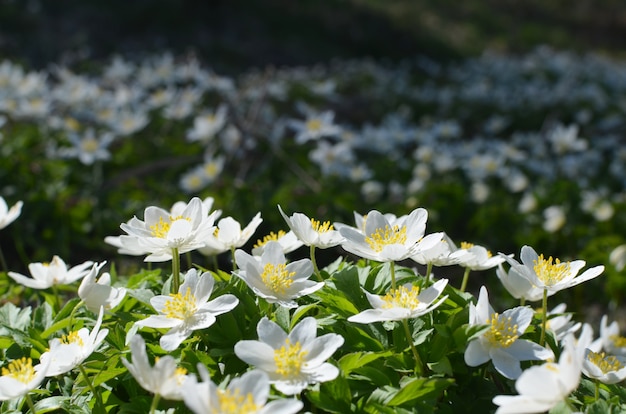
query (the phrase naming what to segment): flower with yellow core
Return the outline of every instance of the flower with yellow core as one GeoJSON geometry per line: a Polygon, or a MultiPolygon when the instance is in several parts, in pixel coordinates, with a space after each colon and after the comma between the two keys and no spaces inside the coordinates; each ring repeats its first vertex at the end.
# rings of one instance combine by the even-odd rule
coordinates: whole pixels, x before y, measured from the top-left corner
{"type": "Polygon", "coordinates": [[[626,357],[607,354],[604,352],[595,352],[588,348],[585,353],[585,357],[583,361],[582,372],[588,377],[599,381],[606,384],[616,384],[626,379],[626,357]]]}
{"type": "Polygon", "coordinates": [[[284,254],[287,254],[303,246],[303,242],[299,240],[292,230],[286,231],[280,230],[277,232],[271,232],[262,238],[257,240],[252,249],[252,256],[261,256],[267,244],[272,241],[278,242],[281,246],[284,254]]]}
{"type": "Polygon", "coordinates": [[[330,222],[322,222],[309,217],[302,213],[295,213],[288,217],[279,205],[278,208],[282,216],[290,228],[304,245],[309,246],[314,246],[323,249],[333,247],[338,245],[344,240],[342,235],[336,230],[330,222]]]}
{"type": "Polygon", "coordinates": [[[28,277],[24,275],[14,272],[8,272],[8,275],[17,282],[25,286],[36,289],[46,289],[56,285],[70,284],[84,277],[90,272],[89,268],[95,263],[91,261],[87,261],[79,265],[69,268],[64,261],[60,257],[55,255],[50,262],[42,262],[31,263],[27,266],[32,277],[28,277]]]}
{"type": "Polygon", "coordinates": [[[49,362],[43,362],[37,365],[33,366],[31,358],[24,357],[13,360],[4,364],[1,369],[0,384],[0,401],[5,401],[24,396],[39,386],[45,377],[49,366],[49,362]]]}
{"type": "Polygon", "coordinates": [[[270,384],[268,375],[264,372],[257,369],[246,372],[240,377],[235,378],[225,387],[219,387],[210,380],[208,371],[204,365],[198,363],[198,370],[202,381],[198,382],[195,377],[190,377],[185,385],[183,395],[184,401],[188,408],[195,414],[204,414],[208,413],[219,414],[295,414],[302,409],[304,403],[295,399],[275,399],[269,402],[267,401],[270,394],[270,384]]]}
{"type": "Polygon", "coordinates": [[[338,376],[339,370],[333,365],[325,361],[344,343],[343,337],[337,334],[331,333],[317,337],[317,321],[312,317],[303,318],[288,334],[277,324],[264,316],[257,325],[258,340],[243,340],[235,344],[234,353],[243,361],[265,372],[278,391],[288,395],[298,394],[310,384],[331,381],[338,376]]]}
{"type": "Polygon", "coordinates": [[[206,255],[215,255],[236,248],[242,247],[252,236],[263,220],[259,211],[253,218],[243,229],[238,221],[231,217],[227,217],[220,219],[215,230],[205,241],[206,246],[199,249],[199,252],[206,255]]]}
{"type": "Polygon", "coordinates": [[[521,264],[511,257],[502,255],[511,264],[511,268],[529,281],[532,286],[542,289],[546,289],[549,293],[558,291],[575,286],[600,275],[605,270],[603,265],[596,266],[586,270],[582,274],[578,275],[579,271],[585,266],[586,262],[582,260],[576,260],[569,262],[563,262],[556,258],[548,257],[547,259],[543,254],[539,255],[532,247],[525,245],[520,251],[521,264]]]}
{"type": "Polygon", "coordinates": [[[473,367],[481,365],[491,360],[496,370],[504,376],[510,379],[517,379],[522,373],[519,361],[534,360],[544,360],[555,357],[553,352],[531,341],[520,338],[529,326],[533,317],[534,312],[530,307],[520,306],[507,310],[500,314],[495,312],[489,302],[487,290],[482,286],[476,306],[470,302],[469,315],[469,325],[487,325],[487,329],[477,338],[469,342],[464,354],[466,364],[473,367]]]}
{"type": "Polygon", "coordinates": [[[250,255],[241,250],[235,251],[235,258],[239,270],[234,274],[240,278],[253,290],[255,294],[271,303],[277,303],[282,306],[293,308],[297,306],[296,299],[314,292],[323,287],[325,283],[312,281],[308,279],[313,273],[313,266],[310,259],[302,259],[291,263],[287,263],[282,247],[277,241],[270,241],[266,245],[262,255],[258,257],[250,255]]]}
{"type": "Polygon", "coordinates": [[[418,286],[407,284],[391,290],[383,296],[375,295],[365,291],[365,295],[373,309],[366,310],[348,318],[348,321],[352,322],[369,324],[367,323],[386,321],[395,321],[412,318],[416,318],[430,312],[439,306],[448,296],[441,297],[436,303],[433,303],[441,294],[448,282],[448,279],[440,279],[431,286],[421,292],[418,286]]]}
{"type": "Polygon", "coordinates": [[[169,328],[168,332],[161,337],[160,344],[164,350],[173,351],[195,330],[209,328],[216,320],[216,316],[231,310],[238,304],[238,300],[233,294],[226,294],[209,301],[214,285],[214,279],[207,271],[198,277],[196,269],[191,269],[186,273],[184,281],[177,293],[168,295],[158,295],[151,298],[150,303],[159,314],[150,316],[135,323],[136,327],[169,328]]]}

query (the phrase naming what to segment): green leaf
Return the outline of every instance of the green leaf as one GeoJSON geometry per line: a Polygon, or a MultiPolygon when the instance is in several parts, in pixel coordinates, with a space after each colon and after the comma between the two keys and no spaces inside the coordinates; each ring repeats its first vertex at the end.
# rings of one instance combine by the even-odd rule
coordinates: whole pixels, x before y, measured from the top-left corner
{"type": "Polygon", "coordinates": [[[390,351],[386,351],[384,352],[357,352],[345,355],[338,361],[339,368],[342,370],[343,375],[347,375],[353,371],[364,366],[365,365],[382,357],[388,357],[393,353],[390,351]]]}
{"type": "Polygon", "coordinates": [[[72,397],[62,396],[52,396],[38,401],[35,405],[35,410],[36,408],[37,413],[46,413],[55,411],[62,408],[65,402],[69,401],[72,397]]]}
{"type": "Polygon", "coordinates": [[[403,385],[402,387],[387,404],[390,406],[396,406],[404,404],[408,402],[414,403],[418,400],[437,398],[444,390],[454,383],[454,379],[446,378],[413,378],[403,385]]]}

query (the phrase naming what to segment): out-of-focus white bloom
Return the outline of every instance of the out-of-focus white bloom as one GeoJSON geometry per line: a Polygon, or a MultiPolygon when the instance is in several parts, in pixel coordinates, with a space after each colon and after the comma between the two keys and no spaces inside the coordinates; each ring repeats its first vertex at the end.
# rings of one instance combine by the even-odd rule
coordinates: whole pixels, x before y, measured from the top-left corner
{"type": "Polygon", "coordinates": [[[62,148],[58,150],[58,154],[62,157],[67,158],[78,158],[80,162],[86,165],[90,165],[97,161],[110,159],[111,155],[107,148],[114,139],[114,135],[110,132],[106,132],[96,136],[94,128],[89,128],[80,135],[77,133],[69,133],[68,138],[73,146],[69,148],[62,148]]]}
{"type": "Polygon", "coordinates": [[[432,304],[441,294],[448,282],[448,279],[440,279],[421,293],[418,286],[415,286],[409,283],[391,290],[383,296],[375,295],[365,291],[364,292],[369,302],[373,309],[368,309],[348,318],[348,321],[353,322],[367,324],[375,322],[390,321],[399,321],[399,320],[416,318],[430,312],[436,308],[447,299],[447,295],[440,298],[436,303],[432,304]]]}
{"type": "Polygon", "coordinates": [[[538,413],[546,412],[569,397],[572,392],[577,389],[580,382],[583,359],[577,352],[574,337],[569,337],[564,343],[564,347],[558,363],[551,362],[536,366],[532,366],[524,371],[516,381],[515,387],[519,395],[515,396],[501,395],[494,397],[493,403],[499,406],[495,414],[515,414],[538,413]]]}
{"type": "Polygon", "coordinates": [[[0,229],[3,229],[11,223],[20,216],[23,203],[22,201],[17,201],[10,209],[4,198],[0,196],[0,229]]]}
{"type": "Polygon", "coordinates": [[[279,325],[264,316],[257,325],[258,340],[242,340],[235,344],[234,352],[241,360],[266,372],[277,390],[288,395],[298,394],[310,384],[331,381],[339,375],[339,369],[326,361],[344,342],[344,338],[338,334],[330,333],[317,337],[317,321],[312,317],[303,318],[288,335],[279,325]]]}
{"type": "Polygon", "coordinates": [[[108,333],[108,329],[104,329],[100,330],[103,316],[103,308],[100,308],[96,322],[91,332],[86,328],[82,328],[77,331],[73,331],[59,338],[52,339],[49,344],[49,350],[43,353],[39,359],[42,364],[48,364],[47,377],[63,374],[72,370],[85,361],[100,345],[104,340],[108,333]]]}
{"type": "Polygon", "coordinates": [[[259,211],[242,231],[240,223],[231,217],[227,217],[220,219],[213,233],[205,239],[205,246],[198,249],[200,253],[207,255],[214,255],[240,247],[247,243],[263,220],[259,211]]]}
{"type": "Polygon", "coordinates": [[[235,251],[235,258],[239,269],[235,274],[240,278],[253,290],[256,295],[265,299],[270,303],[275,303],[290,308],[298,307],[295,299],[312,293],[322,288],[325,283],[308,280],[313,273],[313,266],[310,259],[303,259],[287,264],[281,245],[275,241],[269,241],[260,257],[250,255],[241,250],[235,251]]]}
{"type": "Polygon", "coordinates": [[[563,227],[566,222],[566,217],[564,208],[561,206],[551,206],[546,208],[543,212],[544,220],[543,225],[543,229],[548,232],[553,233],[557,231],[563,227]]]}
{"type": "Polygon", "coordinates": [[[266,414],[295,414],[302,409],[304,403],[295,399],[277,399],[267,402],[270,392],[270,384],[268,374],[261,370],[255,370],[249,371],[231,381],[226,388],[218,388],[211,380],[205,365],[198,364],[198,371],[202,381],[198,382],[195,377],[190,376],[183,389],[183,399],[188,408],[195,414],[204,414],[208,413],[219,414],[245,413],[266,414]]]}
{"type": "Polygon", "coordinates": [[[294,119],[289,121],[289,125],[296,130],[295,142],[301,144],[311,140],[316,140],[322,137],[329,136],[335,136],[341,134],[341,128],[333,123],[334,113],[331,111],[323,111],[325,112],[317,113],[311,112],[304,121],[294,119]]]}
{"type": "Polygon", "coordinates": [[[547,329],[553,332],[553,333],[558,343],[559,342],[568,335],[574,333],[580,329],[582,325],[580,322],[572,322],[572,313],[565,313],[566,307],[566,303],[561,303],[548,312],[547,329]]]}
{"type": "Polygon", "coordinates": [[[550,256],[547,260],[543,255],[538,255],[532,247],[528,246],[523,246],[521,250],[520,255],[522,262],[521,264],[514,259],[508,256],[502,255],[520,275],[528,280],[532,286],[542,289],[547,289],[548,292],[555,292],[572,287],[598,276],[605,270],[603,265],[596,266],[587,270],[578,276],[578,272],[585,266],[586,262],[582,260],[577,260],[570,262],[561,262],[558,258],[554,259],[550,256]]]}
{"type": "Polygon", "coordinates": [[[108,124],[112,131],[118,136],[123,137],[128,136],[143,129],[149,122],[149,118],[145,111],[141,110],[130,110],[128,109],[124,110],[120,110],[113,112],[108,124]]]}
{"type": "Polygon", "coordinates": [[[220,105],[216,111],[209,111],[201,114],[195,117],[193,123],[193,127],[187,131],[187,140],[192,141],[199,141],[206,142],[215,136],[225,125],[227,109],[225,105],[220,105]]]}
{"type": "Polygon", "coordinates": [[[322,222],[308,217],[302,213],[293,213],[290,217],[285,214],[279,204],[278,208],[282,216],[291,230],[295,233],[298,238],[305,246],[313,246],[324,249],[336,246],[343,242],[344,238],[334,227],[330,222],[322,222]]]}
{"type": "Polygon", "coordinates": [[[533,211],[537,208],[537,200],[535,196],[530,192],[526,192],[522,197],[519,202],[518,207],[518,211],[521,213],[529,213],[533,211]]]}
{"type": "Polygon", "coordinates": [[[520,306],[505,311],[501,314],[496,313],[489,303],[487,290],[485,286],[481,287],[477,304],[470,303],[469,314],[469,326],[488,324],[489,328],[481,335],[469,343],[464,354],[465,362],[470,366],[479,366],[491,359],[496,370],[504,376],[510,379],[517,379],[522,373],[519,361],[536,360],[544,360],[555,357],[552,351],[541,346],[531,341],[519,338],[526,330],[530,324],[534,313],[530,307],[520,306]]]}
{"type": "Polygon", "coordinates": [[[150,316],[135,323],[138,327],[169,328],[168,332],[161,337],[160,342],[161,347],[167,351],[173,351],[196,330],[207,328],[217,321],[215,317],[231,310],[240,302],[233,294],[224,294],[208,302],[214,286],[214,280],[210,273],[206,272],[198,276],[196,269],[190,269],[185,275],[184,282],[176,294],[154,296],[150,299],[150,303],[159,314],[150,316]]]}
{"type": "Polygon", "coordinates": [[[608,315],[603,315],[601,319],[600,328],[600,339],[599,337],[600,348],[607,352],[609,354],[619,356],[626,356],[626,337],[620,336],[620,328],[618,322],[614,321],[608,324],[608,315]]]}
{"type": "Polygon", "coordinates": [[[622,356],[608,355],[603,352],[595,352],[587,348],[583,362],[582,372],[588,377],[606,384],[613,384],[618,383],[626,379],[626,357],[622,356]]]}
{"type": "Polygon", "coordinates": [[[382,196],[384,192],[385,188],[381,182],[373,180],[368,180],[361,185],[361,194],[369,204],[378,201],[382,196]]]}
{"type": "Polygon", "coordinates": [[[303,241],[299,240],[295,233],[291,229],[287,232],[280,230],[277,233],[271,232],[255,243],[252,249],[252,256],[261,256],[266,245],[271,241],[275,241],[279,243],[282,249],[284,254],[294,251],[303,245],[303,241]]]}
{"type": "Polygon", "coordinates": [[[615,266],[616,270],[619,271],[623,270],[626,264],[626,243],[618,246],[612,250],[609,256],[609,260],[611,264],[615,266]]]}
{"type": "Polygon", "coordinates": [[[557,154],[563,154],[567,152],[582,151],[586,150],[588,145],[584,139],[578,137],[578,125],[571,125],[567,127],[562,125],[558,125],[548,133],[548,140],[551,142],[553,151],[557,154]]]}
{"type": "Polygon", "coordinates": [[[106,310],[110,310],[116,307],[124,298],[127,290],[123,287],[117,288],[111,286],[111,275],[107,272],[103,273],[96,281],[99,271],[106,262],[102,262],[99,264],[94,264],[91,270],[82,280],[78,290],[78,295],[85,304],[87,308],[93,312],[97,312],[102,307],[106,310]]]}
{"type": "Polygon", "coordinates": [[[36,289],[46,289],[54,285],[70,284],[84,277],[89,273],[89,269],[94,263],[91,261],[87,261],[81,264],[68,269],[67,265],[60,257],[55,255],[49,263],[44,263],[38,262],[29,264],[28,268],[32,278],[15,272],[8,272],[8,275],[17,282],[25,286],[36,289]]]}
{"type": "Polygon", "coordinates": [[[485,202],[489,196],[490,192],[489,186],[482,181],[476,181],[472,183],[470,188],[470,192],[472,200],[476,203],[481,204],[485,202]]]}
{"type": "Polygon", "coordinates": [[[169,355],[158,358],[152,367],[149,362],[144,339],[139,334],[132,337],[130,344],[131,352],[131,362],[124,358],[121,359],[122,362],[141,387],[150,392],[169,400],[182,400],[184,386],[188,378],[187,372],[185,369],[177,367],[175,359],[169,355]]]}

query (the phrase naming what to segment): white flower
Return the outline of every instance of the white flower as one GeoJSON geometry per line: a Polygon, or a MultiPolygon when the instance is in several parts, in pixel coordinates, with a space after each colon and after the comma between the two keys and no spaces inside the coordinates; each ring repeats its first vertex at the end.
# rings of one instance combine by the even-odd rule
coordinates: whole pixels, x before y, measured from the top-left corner
{"type": "Polygon", "coordinates": [[[103,262],[99,264],[94,264],[91,270],[83,279],[78,289],[78,294],[81,299],[89,310],[96,312],[102,307],[106,310],[110,310],[116,307],[124,298],[127,290],[123,287],[117,288],[111,286],[111,277],[109,273],[105,272],[96,280],[101,267],[107,262],[103,262]]]}
{"type": "Polygon", "coordinates": [[[324,286],[323,282],[315,282],[307,279],[313,274],[313,266],[310,259],[303,259],[287,264],[281,245],[275,241],[270,241],[266,245],[260,258],[248,254],[241,250],[235,251],[235,258],[239,269],[235,274],[243,280],[253,290],[256,295],[265,299],[270,303],[277,303],[282,306],[292,308],[297,306],[295,299],[309,294],[318,290],[324,286]]]}
{"type": "Polygon", "coordinates": [[[459,265],[474,271],[480,271],[490,269],[504,262],[505,258],[500,255],[493,256],[491,252],[484,247],[479,245],[475,245],[471,243],[463,242],[461,244],[461,248],[451,253],[449,258],[457,259],[459,265]]]}
{"type": "Polygon", "coordinates": [[[63,148],[59,150],[59,156],[66,158],[78,158],[81,163],[86,165],[90,165],[99,160],[109,160],[111,155],[107,148],[114,141],[114,135],[110,132],[101,133],[98,137],[93,128],[89,128],[80,134],[73,132],[68,133],[68,138],[73,146],[70,148],[63,148]]]}
{"type": "Polygon", "coordinates": [[[70,371],[85,361],[99,346],[103,341],[108,333],[108,329],[104,329],[100,330],[103,316],[103,308],[100,308],[97,320],[91,332],[86,328],[82,328],[77,331],[73,331],[59,338],[52,339],[49,344],[49,350],[43,353],[40,358],[41,363],[45,363],[49,361],[49,366],[46,375],[48,377],[59,375],[70,371]]]}
{"type": "Polygon", "coordinates": [[[543,226],[544,230],[550,233],[556,232],[563,227],[566,221],[566,217],[564,208],[560,206],[551,206],[546,208],[543,212],[544,220],[543,226]]]}
{"type": "Polygon", "coordinates": [[[0,383],[0,401],[5,401],[24,396],[34,389],[38,387],[46,376],[49,362],[41,363],[33,367],[31,358],[22,358],[8,362],[1,370],[0,383]]]}
{"type": "Polygon", "coordinates": [[[519,395],[515,396],[501,395],[494,397],[493,403],[499,406],[495,414],[519,414],[547,412],[569,396],[578,386],[580,381],[582,365],[582,357],[578,353],[572,337],[564,342],[564,348],[557,364],[552,362],[537,366],[532,366],[524,371],[516,381],[515,387],[519,395]]]}
{"type": "Polygon", "coordinates": [[[594,379],[606,384],[616,384],[626,379],[626,357],[613,355],[608,355],[604,352],[594,352],[593,350],[587,349],[583,359],[582,372],[588,377],[594,379]]]}
{"type": "Polygon", "coordinates": [[[600,324],[600,340],[601,348],[611,355],[626,356],[626,338],[620,335],[620,330],[618,322],[614,321],[610,324],[608,324],[608,319],[607,315],[603,315],[600,324]]]}
{"type": "MultiPolygon", "coordinates": [[[[543,289],[534,286],[513,267],[509,268],[508,272],[504,270],[503,264],[499,264],[496,270],[496,274],[504,287],[514,298],[527,300],[532,302],[542,300],[543,296],[543,289]]],[[[557,292],[548,292],[548,295],[552,295],[557,292]]]]}
{"type": "Polygon", "coordinates": [[[9,208],[4,198],[0,196],[0,229],[3,229],[11,223],[20,216],[23,204],[22,200],[17,202],[9,209],[9,208]]]}
{"type": "Polygon", "coordinates": [[[198,370],[203,382],[198,382],[195,377],[190,376],[183,389],[183,398],[186,405],[194,414],[204,414],[208,413],[221,414],[230,414],[234,412],[256,414],[294,414],[303,408],[303,403],[295,399],[275,399],[269,402],[267,401],[270,394],[270,384],[268,375],[259,369],[246,372],[240,377],[232,379],[226,388],[219,388],[212,382],[204,365],[198,363],[198,370]]]}
{"type": "Polygon", "coordinates": [[[150,253],[144,260],[149,261],[167,261],[172,259],[173,249],[177,249],[179,254],[194,250],[204,246],[204,242],[213,231],[216,212],[206,216],[202,201],[194,196],[180,215],[174,216],[169,212],[161,208],[153,206],[147,207],[144,212],[144,222],[135,217],[120,226],[129,236],[120,236],[120,240],[123,247],[132,251],[136,251],[140,248],[150,253]]]}
{"type": "Polygon", "coordinates": [[[329,221],[323,222],[308,217],[301,213],[295,213],[288,217],[279,205],[278,208],[284,219],[290,228],[303,243],[305,246],[313,246],[324,249],[339,245],[344,239],[342,235],[337,231],[329,221]]]}
{"type": "Polygon", "coordinates": [[[422,208],[417,208],[408,215],[391,221],[380,212],[373,210],[367,214],[363,232],[350,227],[341,227],[339,231],[345,239],[341,246],[347,251],[360,257],[381,262],[400,261],[408,258],[424,250],[430,249],[442,239],[444,233],[435,233],[424,236],[428,212],[422,208]]]}
{"type": "Polygon", "coordinates": [[[167,295],[158,295],[151,298],[150,303],[160,315],[153,315],[136,323],[138,327],[171,328],[168,332],[161,337],[160,344],[164,350],[173,351],[195,330],[204,329],[212,325],[216,320],[216,316],[231,310],[238,304],[238,300],[233,294],[226,294],[207,302],[212,292],[214,285],[214,280],[208,271],[198,277],[196,269],[190,269],[185,276],[184,282],[180,287],[178,293],[167,295]]]}
{"type": "Polygon", "coordinates": [[[187,131],[187,135],[186,136],[188,141],[196,141],[207,142],[225,125],[227,109],[225,105],[220,105],[215,112],[206,112],[199,115],[194,118],[193,128],[187,131]]]}
{"type": "Polygon", "coordinates": [[[46,289],[54,285],[69,284],[86,276],[89,272],[88,268],[93,265],[93,261],[87,261],[81,264],[68,269],[67,265],[60,257],[55,255],[50,263],[42,263],[38,262],[29,264],[28,268],[32,278],[23,275],[15,272],[9,272],[8,275],[17,282],[27,287],[38,289],[46,289]]]}
{"type": "Polygon", "coordinates": [[[261,256],[267,244],[272,241],[278,242],[282,248],[284,254],[294,251],[303,245],[303,241],[299,240],[295,233],[291,229],[287,232],[280,230],[276,233],[272,232],[257,241],[253,246],[252,251],[252,255],[257,256],[261,256]]]}
{"type": "Polygon", "coordinates": [[[529,281],[532,286],[542,289],[547,289],[548,293],[555,292],[574,286],[598,276],[604,271],[604,266],[600,265],[589,269],[578,276],[578,272],[585,266],[586,262],[582,260],[577,260],[570,262],[562,262],[558,259],[554,259],[550,256],[547,260],[543,255],[538,255],[532,247],[526,245],[521,248],[520,256],[522,262],[521,264],[512,258],[501,254],[510,263],[512,268],[529,281]]]}
{"type": "Polygon", "coordinates": [[[206,246],[199,249],[199,252],[206,255],[215,255],[232,249],[241,247],[249,240],[263,220],[258,212],[248,225],[242,231],[240,223],[231,217],[227,217],[220,219],[215,230],[205,241],[206,246]]]}
{"type": "Polygon", "coordinates": [[[338,368],[326,361],[344,342],[343,336],[331,333],[316,337],[317,323],[313,317],[307,317],[301,320],[289,334],[285,333],[279,325],[264,317],[259,322],[257,326],[258,340],[243,340],[235,344],[234,350],[236,355],[242,360],[266,372],[277,390],[288,395],[298,394],[310,384],[334,380],[339,374],[338,368]]]}
{"type": "Polygon", "coordinates": [[[624,269],[626,265],[626,243],[618,246],[612,250],[609,256],[609,260],[611,264],[613,264],[618,272],[624,269]]]}
{"type": "Polygon", "coordinates": [[[352,322],[369,324],[367,323],[386,321],[395,321],[412,318],[416,318],[430,312],[436,308],[447,299],[447,295],[441,298],[436,303],[432,304],[440,295],[449,281],[446,279],[440,279],[421,293],[418,286],[415,286],[409,283],[391,290],[384,296],[375,295],[368,292],[364,291],[369,302],[373,309],[369,309],[361,312],[348,318],[348,321],[352,322]]]}
{"type": "Polygon", "coordinates": [[[559,342],[568,335],[572,334],[580,329],[582,325],[579,321],[576,323],[571,321],[572,317],[572,313],[565,313],[566,307],[566,303],[561,303],[548,312],[547,328],[552,331],[558,343],[559,342]]]}
{"type": "Polygon", "coordinates": [[[144,339],[139,335],[134,335],[130,342],[131,354],[131,363],[127,359],[121,358],[122,362],[141,387],[150,392],[169,400],[183,400],[183,388],[188,377],[185,369],[177,367],[174,358],[169,355],[164,356],[156,360],[154,366],[151,366],[149,362],[144,339]]]}
{"type": "Polygon", "coordinates": [[[488,329],[480,336],[469,343],[464,355],[465,361],[469,366],[478,366],[491,360],[496,370],[504,376],[510,379],[517,379],[522,372],[519,361],[534,360],[542,360],[553,358],[554,354],[549,350],[531,341],[519,338],[526,330],[530,324],[534,313],[530,307],[521,306],[507,310],[500,314],[496,313],[489,303],[487,289],[483,286],[480,290],[479,298],[476,305],[470,303],[469,314],[469,326],[488,324],[488,329]]]}
{"type": "Polygon", "coordinates": [[[430,264],[434,266],[446,266],[458,264],[459,260],[458,258],[452,257],[452,253],[458,250],[454,243],[448,235],[444,233],[440,242],[435,244],[430,249],[423,249],[409,258],[419,264],[426,265],[430,264]]]}
{"type": "Polygon", "coordinates": [[[290,120],[288,124],[298,132],[295,138],[296,143],[301,144],[311,140],[316,140],[325,136],[335,136],[341,134],[341,128],[333,123],[334,115],[333,111],[324,111],[326,112],[317,113],[311,112],[307,117],[305,121],[295,120],[290,120]]]}

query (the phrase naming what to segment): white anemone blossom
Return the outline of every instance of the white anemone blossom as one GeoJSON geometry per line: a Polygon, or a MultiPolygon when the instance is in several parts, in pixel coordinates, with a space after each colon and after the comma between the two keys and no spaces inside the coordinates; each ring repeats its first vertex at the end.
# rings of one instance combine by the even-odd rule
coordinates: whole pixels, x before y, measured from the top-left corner
{"type": "Polygon", "coordinates": [[[15,272],[8,272],[8,275],[17,282],[27,287],[38,289],[46,289],[54,285],[70,284],[84,277],[89,273],[89,268],[95,263],[91,261],[87,261],[79,265],[74,266],[68,269],[67,265],[60,257],[55,255],[49,263],[39,262],[29,264],[28,268],[32,278],[15,272]]]}
{"type": "Polygon", "coordinates": [[[473,368],[491,360],[496,370],[506,378],[515,379],[519,377],[522,372],[519,361],[534,360],[544,360],[555,357],[553,352],[531,341],[520,338],[530,324],[534,313],[531,308],[524,306],[519,306],[505,311],[501,314],[496,313],[489,302],[487,290],[483,285],[480,290],[479,298],[476,305],[470,303],[469,314],[469,325],[487,325],[488,329],[477,338],[469,342],[464,354],[465,363],[473,368]]]}
{"type": "Polygon", "coordinates": [[[240,302],[233,294],[226,294],[209,301],[214,285],[214,280],[210,273],[206,272],[198,276],[196,269],[191,269],[185,274],[184,281],[177,293],[168,295],[158,295],[151,298],[150,303],[159,314],[150,316],[135,323],[136,327],[169,328],[168,332],[163,335],[160,340],[161,347],[167,351],[174,351],[187,338],[191,335],[192,331],[207,328],[215,322],[217,316],[233,309],[240,302]]]}
{"type": "Polygon", "coordinates": [[[19,201],[9,208],[4,198],[0,196],[0,229],[3,229],[11,223],[20,216],[23,203],[22,201],[19,201]]]}
{"type": "Polygon", "coordinates": [[[499,406],[495,414],[523,414],[547,412],[560,403],[568,398],[571,393],[578,388],[580,382],[582,365],[582,355],[578,350],[572,335],[564,339],[564,347],[559,359],[558,363],[550,362],[540,365],[532,366],[524,371],[515,382],[515,387],[519,395],[499,395],[493,398],[493,403],[499,406]]]}
{"type": "Polygon", "coordinates": [[[303,242],[298,238],[292,230],[286,232],[282,229],[277,232],[271,232],[260,239],[253,245],[252,252],[252,256],[261,256],[267,244],[273,241],[278,242],[281,246],[284,254],[290,253],[303,246],[303,242]]]}
{"type": "Polygon", "coordinates": [[[10,400],[24,396],[34,389],[39,387],[46,376],[49,365],[49,361],[44,362],[33,366],[31,358],[24,357],[13,360],[2,366],[0,380],[0,401],[10,400]]]}
{"type": "Polygon", "coordinates": [[[321,222],[315,219],[309,217],[302,213],[296,212],[290,216],[286,216],[279,204],[278,208],[282,216],[291,230],[295,233],[298,238],[305,246],[312,246],[323,249],[336,246],[342,243],[344,238],[334,227],[329,221],[321,222]]]}
{"type": "Polygon", "coordinates": [[[87,308],[93,312],[98,312],[101,306],[106,310],[110,310],[116,307],[124,298],[127,290],[123,287],[115,287],[111,286],[111,275],[107,272],[103,273],[99,278],[98,275],[99,271],[106,262],[102,262],[99,264],[94,264],[91,270],[82,280],[78,290],[78,294],[80,298],[84,303],[87,308]]]}
{"type": "Polygon", "coordinates": [[[339,231],[346,239],[342,244],[344,250],[363,258],[381,262],[401,261],[433,247],[443,239],[443,232],[424,235],[428,213],[424,208],[417,208],[408,215],[394,220],[390,220],[380,212],[375,210],[370,211],[365,217],[365,222],[362,231],[349,227],[341,227],[339,231]]]}
{"type": "Polygon", "coordinates": [[[260,257],[250,255],[240,249],[235,252],[235,259],[239,269],[235,274],[240,278],[253,290],[255,294],[271,303],[275,303],[290,308],[297,307],[296,299],[314,292],[322,288],[325,283],[312,281],[308,279],[313,273],[313,266],[310,259],[302,259],[291,263],[287,263],[282,247],[277,241],[269,241],[260,257]]]}
{"type": "Polygon", "coordinates": [[[435,303],[433,303],[441,294],[448,282],[448,279],[440,279],[431,286],[421,292],[418,286],[415,286],[409,283],[391,290],[384,296],[375,295],[368,292],[364,291],[367,298],[373,309],[368,309],[348,318],[348,321],[352,322],[368,324],[368,323],[386,321],[395,321],[412,318],[416,318],[430,312],[439,306],[442,302],[446,300],[447,296],[442,297],[435,303]]]}
{"type": "Polygon", "coordinates": [[[607,354],[604,352],[597,352],[590,349],[586,349],[582,367],[582,372],[588,377],[606,384],[615,384],[623,381],[626,377],[626,357],[607,354]]]}
{"type": "Polygon", "coordinates": [[[205,255],[215,255],[236,248],[242,247],[252,236],[258,227],[263,222],[260,211],[253,218],[242,230],[240,222],[231,217],[227,217],[220,219],[214,231],[205,241],[205,247],[200,248],[199,252],[205,255]]]}
{"type": "Polygon", "coordinates": [[[307,317],[301,320],[288,334],[276,323],[264,316],[257,325],[258,340],[242,340],[235,344],[234,350],[236,355],[243,361],[264,371],[268,374],[270,381],[278,391],[288,395],[298,394],[310,384],[319,383],[334,380],[339,374],[338,368],[326,361],[344,342],[344,338],[338,334],[330,333],[316,337],[317,321],[312,317],[307,317]]]}
{"type": "Polygon", "coordinates": [[[206,367],[198,363],[198,371],[202,381],[198,382],[195,377],[190,376],[183,389],[183,398],[186,405],[194,414],[204,414],[208,413],[221,414],[230,414],[234,412],[262,414],[295,414],[302,409],[304,403],[295,399],[275,399],[269,402],[268,398],[270,394],[270,384],[268,375],[263,371],[257,369],[246,372],[240,377],[234,378],[225,388],[217,386],[210,378],[206,367]]]}
{"type": "Polygon", "coordinates": [[[122,223],[120,227],[128,234],[119,237],[122,247],[132,251],[144,250],[150,253],[144,260],[156,262],[172,260],[174,248],[179,254],[205,247],[205,241],[214,231],[214,219],[220,213],[216,211],[207,216],[206,208],[198,197],[194,197],[182,211],[176,216],[161,208],[154,206],[147,207],[144,212],[144,221],[134,217],[126,223],[122,223]]]}

